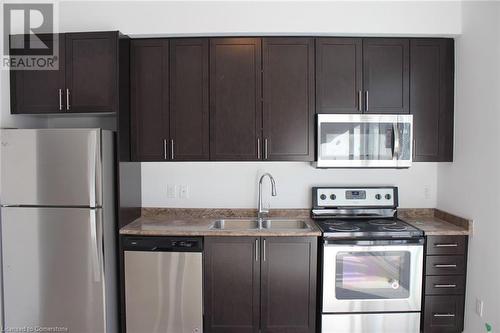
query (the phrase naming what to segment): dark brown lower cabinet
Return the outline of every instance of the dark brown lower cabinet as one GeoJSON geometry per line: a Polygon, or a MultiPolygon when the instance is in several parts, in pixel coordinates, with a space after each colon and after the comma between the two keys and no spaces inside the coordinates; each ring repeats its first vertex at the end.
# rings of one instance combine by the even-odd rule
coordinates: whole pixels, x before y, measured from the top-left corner
{"type": "Polygon", "coordinates": [[[422,323],[423,333],[458,333],[463,331],[465,294],[466,267],[467,247],[467,236],[428,236],[426,242],[426,255],[424,297],[422,323]]]}
{"type": "Polygon", "coordinates": [[[317,238],[313,237],[206,237],[204,248],[204,332],[259,332],[279,333],[283,332],[306,333],[315,333],[316,290],[317,238]]]}

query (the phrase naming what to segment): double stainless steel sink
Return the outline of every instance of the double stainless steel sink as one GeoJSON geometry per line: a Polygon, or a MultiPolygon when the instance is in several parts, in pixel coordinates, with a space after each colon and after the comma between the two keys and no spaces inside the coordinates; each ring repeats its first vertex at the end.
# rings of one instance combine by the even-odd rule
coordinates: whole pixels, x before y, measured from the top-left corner
{"type": "Polygon", "coordinates": [[[257,230],[261,229],[266,230],[306,230],[311,228],[305,221],[296,219],[284,219],[272,218],[260,220],[256,218],[249,218],[247,219],[226,219],[216,220],[210,227],[210,229],[225,230],[257,230]]]}

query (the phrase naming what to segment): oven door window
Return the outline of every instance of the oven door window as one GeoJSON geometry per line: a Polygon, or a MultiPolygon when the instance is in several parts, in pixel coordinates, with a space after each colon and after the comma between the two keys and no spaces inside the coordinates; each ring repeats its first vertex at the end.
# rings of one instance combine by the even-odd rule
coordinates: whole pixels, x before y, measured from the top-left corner
{"type": "Polygon", "coordinates": [[[383,252],[338,252],[336,259],[336,283],[335,287],[337,299],[346,300],[395,299],[402,299],[407,298],[411,295],[409,289],[410,283],[410,252],[404,251],[385,251],[383,252]]]}

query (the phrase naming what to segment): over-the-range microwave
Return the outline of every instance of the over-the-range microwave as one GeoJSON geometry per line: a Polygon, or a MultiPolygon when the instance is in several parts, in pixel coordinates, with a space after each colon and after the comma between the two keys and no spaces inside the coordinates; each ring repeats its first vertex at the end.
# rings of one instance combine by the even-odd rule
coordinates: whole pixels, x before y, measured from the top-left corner
{"type": "Polygon", "coordinates": [[[318,114],[317,119],[317,158],[314,166],[321,168],[408,168],[412,165],[413,115],[407,115],[335,114],[318,114]]]}

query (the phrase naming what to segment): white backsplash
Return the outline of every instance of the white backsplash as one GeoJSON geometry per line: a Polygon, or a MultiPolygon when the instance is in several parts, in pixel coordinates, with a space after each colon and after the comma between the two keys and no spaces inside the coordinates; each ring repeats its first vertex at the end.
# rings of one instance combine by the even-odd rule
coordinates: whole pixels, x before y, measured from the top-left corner
{"type": "MultiPolygon", "coordinates": [[[[276,180],[278,196],[271,198],[270,205],[275,208],[309,208],[311,204],[311,187],[322,185],[397,185],[400,191],[400,206],[411,208],[435,208],[437,198],[437,163],[414,163],[410,169],[318,169],[305,162],[157,162],[142,163],[142,207],[215,208],[254,208],[257,203],[257,185],[259,176],[265,172],[270,172],[276,180]]],[[[269,203],[268,181],[265,180],[265,202],[269,203]]]]}

